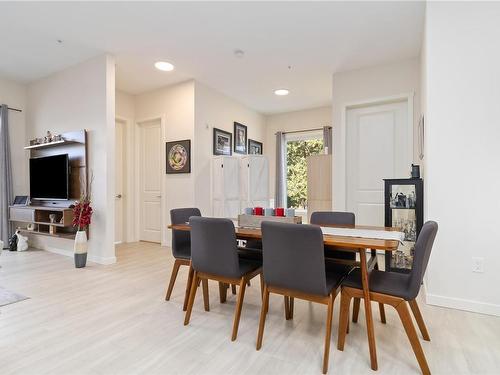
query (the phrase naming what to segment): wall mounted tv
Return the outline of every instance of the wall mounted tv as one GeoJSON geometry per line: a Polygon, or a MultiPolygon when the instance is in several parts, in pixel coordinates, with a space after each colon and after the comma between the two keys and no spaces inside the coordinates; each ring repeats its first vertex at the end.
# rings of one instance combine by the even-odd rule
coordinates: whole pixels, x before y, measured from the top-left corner
{"type": "Polygon", "coordinates": [[[46,200],[65,200],[69,199],[69,159],[68,154],[61,154],[52,156],[33,158],[30,159],[30,195],[31,199],[46,200]]]}

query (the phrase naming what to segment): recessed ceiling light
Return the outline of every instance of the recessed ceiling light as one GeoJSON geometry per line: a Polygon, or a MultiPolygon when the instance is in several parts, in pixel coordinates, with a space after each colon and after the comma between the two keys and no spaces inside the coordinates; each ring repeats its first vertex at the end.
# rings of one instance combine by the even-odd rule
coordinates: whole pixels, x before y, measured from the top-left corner
{"type": "Polygon", "coordinates": [[[171,71],[174,69],[174,65],[171,64],[171,63],[160,61],[159,61],[154,64],[154,65],[156,69],[163,71],[171,71]]]}
{"type": "Polygon", "coordinates": [[[274,91],[275,95],[280,96],[285,96],[289,94],[289,90],[287,89],[278,89],[274,91]]]}

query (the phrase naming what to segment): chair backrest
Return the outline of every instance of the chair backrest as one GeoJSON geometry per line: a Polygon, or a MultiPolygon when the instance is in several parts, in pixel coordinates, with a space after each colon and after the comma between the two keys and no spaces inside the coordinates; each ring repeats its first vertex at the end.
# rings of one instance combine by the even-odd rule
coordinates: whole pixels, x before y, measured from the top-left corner
{"type": "Polygon", "coordinates": [[[412,269],[409,275],[409,281],[408,299],[414,299],[418,294],[429,260],[434,241],[438,230],[438,224],[434,221],[427,221],[423,226],[420,232],[415,245],[412,269]]]}
{"type": "Polygon", "coordinates": [[[325,296],[329,294],[326,288],[325,262],[322,231],[318,226],[293,224],[265,221],[261,224],[263,243],[263,274],[266,284],[277,287],[295,290],[307,293],[325,296]]]}
{"type": "MultiPolygon", "coordinates": [[[[190,232],[188,231],[173,230],[172,235],[172,252],[175,258],[180,252],[182,248],[185,251],[190,248],[191,244],[191,239],[190,232]]],[[[197,208],[178,208],[170,210],[171,224],[183,224],[189,221],[189,218],[193,216],[201,216],[201,211],[197,208]]]]}
{"type": "Polygon", "coordinates": [[[310,223],[317,225],[355,225],[355,214],[350,212],[344,212],[322,211],[318,211],[311,214],[310,223]]]}
{"type": "Polygon", "coordinates": [[[222,218],[214,218],[192,217],[190,221],[191,229],[191,256],[193,269],[196,271],[222,276],[231,277],[238,277],[239,273],[239,265],[237,249],[237,243],[234,225],[231,220],[222,218]]]}
{"type": "MultiPolygon", "coordinates": [[[[311,214],[310,223],[317,225],[343,225],[348,226],[355,225],[355,214],[351,212],[318,211],[311,214]]],[[[356,253],[354,252],[338,251],[327,248],[325,251],[328,258],[332,258],[352,260],[356,260],[356,253]]]]}

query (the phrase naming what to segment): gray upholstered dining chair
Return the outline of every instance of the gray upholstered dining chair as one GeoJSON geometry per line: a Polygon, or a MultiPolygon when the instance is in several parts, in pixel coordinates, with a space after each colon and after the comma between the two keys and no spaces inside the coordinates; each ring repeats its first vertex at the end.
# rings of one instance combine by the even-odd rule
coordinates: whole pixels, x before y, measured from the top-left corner
{"type": "MultiPolygon", "coordinates": [[[[424,340],[431,341],[416,300],[424,276],[438,228],[438,224],[433,221],[428,221],[423,226],[416,241],[413,262],[413,266],[409,274],[405,274],[373,270],[369,276],[370,300],[390,305],[395,308],[399,315],[422,372],[426,374],[431,374],[423,351],[418,338],[407,305],[408,301],[424,340]]],[[[350,302],[351,298],[363,298],[362,284],[360,272],[355,269],[342,283],[340,319],[338,342],[338,349],[343,350],[348,326],[350,302]]]]}
{"type": "MultiPolygon", "coordinates": [[[[319,211],[311,213],[310,224],[321,225],[325,225],[354,226],[355,224],[355,214],[351,212],[333,211],[319,211]]],[[[345,260],[354,262],[356,259],[356,252],[335,250],[329,248],[325,246],[325,258],[328,261],[334,261],[345,260]]],[[[353,322],[357,322],[359,312],[360,302],[360,298],[355,298],[354,301],[353,318],[353,322]]],[[[385,311],[383,303],[379,303],[379,310],[382,323],[386,323],[385,311]]],[[[374,268],[378,269],[378,264],[376,264],[374,268]]]]}
{"type": "Polygon", "coordinates": [[[287,319],[292,317],[286,302],[286,298],[298,298],[327,305],[326,330],[323,364],[323,373],[327,373],[329,353],[334,300],[340,289],[341,282],[347,273],[344,269],[336,267],[330,270],[325,264],[322,230],[318,226],[281,223],[263,221],[262,226],[263,248],[263,263],[264,295],[262,307],[256,349],[261,350],[265,321],[269,305],[269,294],[273,293],[285,296],[285,314],[287,319]]]}
{"type": "MultiPolygon", "coordinates": [[[[175,260],[167,290],[165,300],[169,301],[173,289],[180,266],[188,266],[189,270],[183,307],[183,311],[187,310],[187,305],[193,272],[191,265],[191,236],[189,231],[173,230],[172,233],[172,253],[175,259],[175,260]]],[[[197,208],[179,208],[170,210],[171,222],[173,224],[184,224],[188,222],[191,217],[195,216],[200,217],[202,212],[197,208]]],[[[205,307],[208,308],[208,284],[204,284],[203,287],[205,303],[205,307]]]]}
{"type": "Polygon", "coordinates": [[[232,342],[236,339],[247,282],[254,277],[261,274],[261,263],[239,257],[234,224],[230,219],[214,218],[192,217],[190,221],[191,227],[191,249],[192,265],[194,272],[184,324],[189,324],[191,314],[199,280],[205,281],[209,279],[219,281],[219,291],[225,290],[227,284],[238,284],[239,288],[231,338],[232,342]]]}

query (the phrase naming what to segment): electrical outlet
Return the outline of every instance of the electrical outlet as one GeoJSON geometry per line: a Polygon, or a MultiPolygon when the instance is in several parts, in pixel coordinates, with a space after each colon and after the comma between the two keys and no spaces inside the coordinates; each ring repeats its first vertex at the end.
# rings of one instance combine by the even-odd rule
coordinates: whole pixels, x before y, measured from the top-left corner
{"type": "Polygon", "coordinates": [[[485,272],[484,271],[484,258],[480,257],[472,257],[472,272],[481,273],[485,272]]]}

